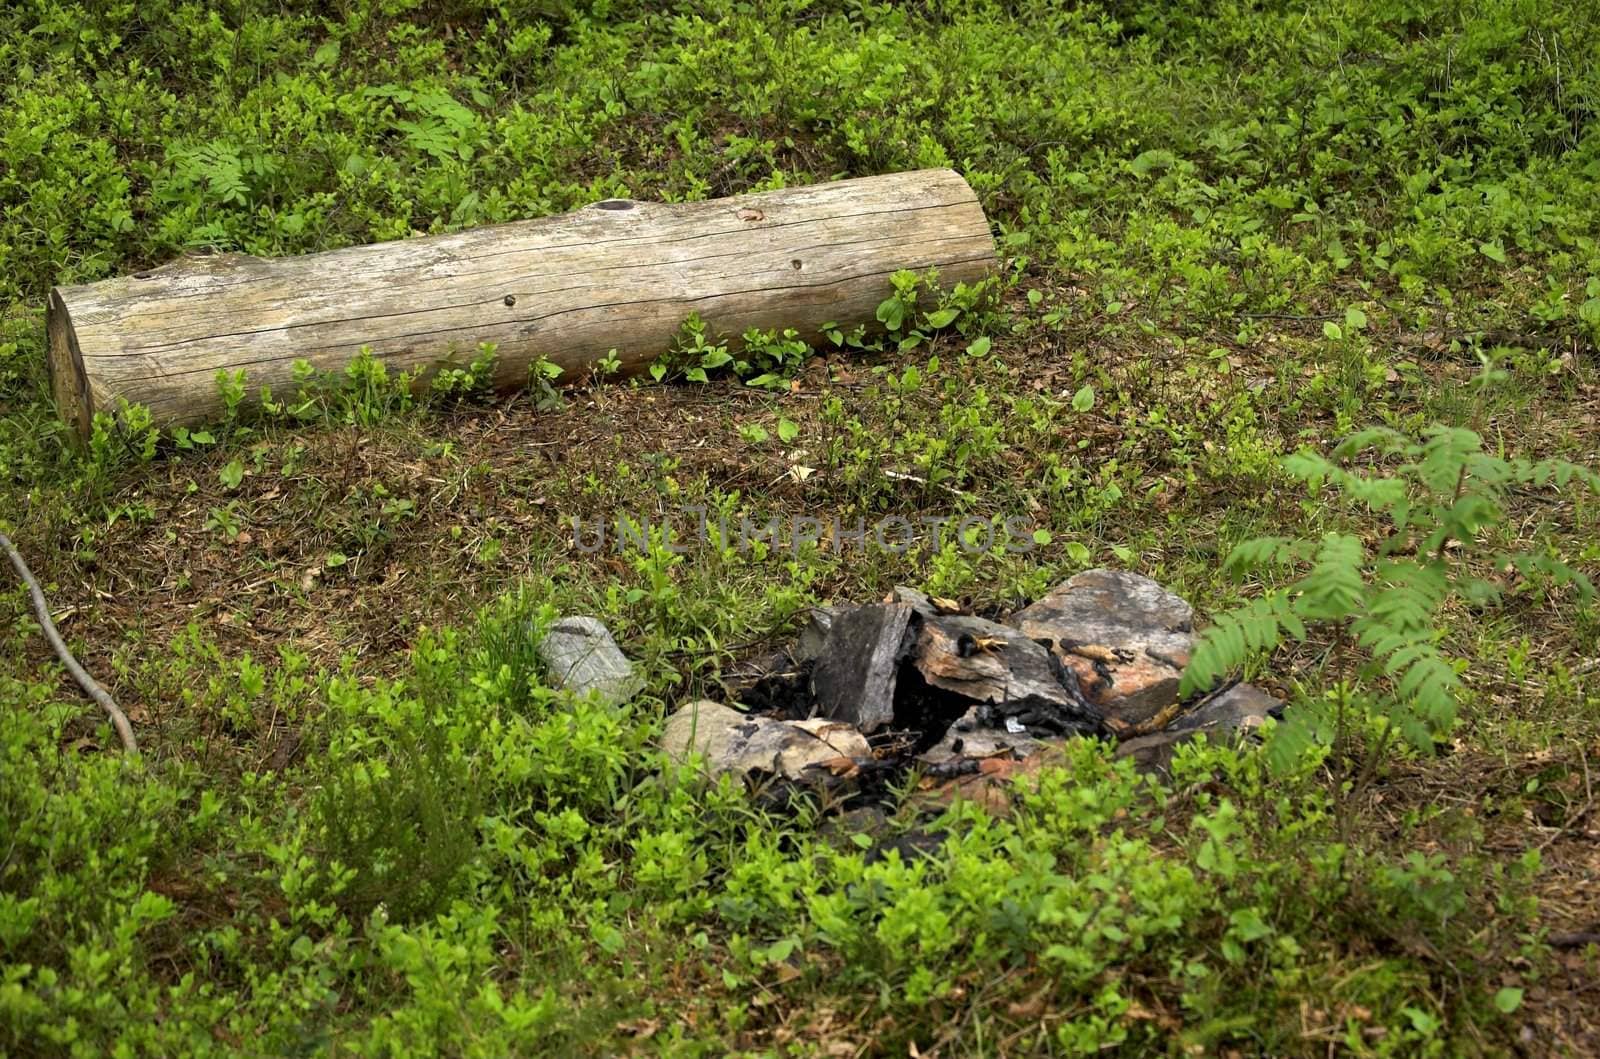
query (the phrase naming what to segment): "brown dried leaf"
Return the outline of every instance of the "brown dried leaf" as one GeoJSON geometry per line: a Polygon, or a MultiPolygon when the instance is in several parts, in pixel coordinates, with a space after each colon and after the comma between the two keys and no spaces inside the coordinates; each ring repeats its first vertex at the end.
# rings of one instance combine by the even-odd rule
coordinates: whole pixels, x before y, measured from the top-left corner
{"type": "Polygon", "coordinates": [[[1080,657],[1109,664],[1118,662],[1119,658],[1113,649],[1102,645],[1094,644],[1079,644],[1068,649],[1069,653],[1076,655],[1080,657]]]}
{"type": "Polygon", "coordinates": [[[641,1018],[619,1022],[616,1028],[622,1033],[640,1040],[650,1039],[660,1028],[661,1024],[657,1019],[641,1018]]]}
{"type": "Polygon", "coordinates": [[[826,768],[833,776],[842,778],[854,776],[859,770],[859,766],[854,759],[848,756],[838,756],[818,763],[821,767],[826,768]]]}

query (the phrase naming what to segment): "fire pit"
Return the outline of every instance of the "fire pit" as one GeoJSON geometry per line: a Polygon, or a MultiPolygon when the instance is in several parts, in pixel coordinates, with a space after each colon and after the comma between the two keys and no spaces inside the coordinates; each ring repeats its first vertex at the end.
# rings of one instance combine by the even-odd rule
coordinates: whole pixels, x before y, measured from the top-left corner
{"type": "Polygon", "coordinates": [[[698,753],[711,773],[732,773],[769,786],[822,789],[848,800],[866,800],[914,770],[938,791],[960,792],[1036,768],[1070,739],[1092,738],[1110,742],[1144,769],[1164,770],[1177,743],[1200,736],[1234,738],[1282,711],[1282,702],[1246,684],[1234,682],[1183,702],[1177,692],[1194,640],[1192,607],[1152,580],[1124,572],[1093,569],[1064,582],[1037,602],[998,621],[963,612],[958,605],[900,586],[880,603],[817,610],[796,644],[732,694],[740,707],[707,701],[688,704],[668,718],[661,744],[677,760],[698,753]]]}

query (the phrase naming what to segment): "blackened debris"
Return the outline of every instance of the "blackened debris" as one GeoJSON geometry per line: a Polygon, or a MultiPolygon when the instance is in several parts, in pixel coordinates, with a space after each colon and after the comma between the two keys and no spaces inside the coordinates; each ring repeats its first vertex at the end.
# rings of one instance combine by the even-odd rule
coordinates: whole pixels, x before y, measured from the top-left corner
{"type": "Polygon", "coordinates": [[[817,660],[811,676],[820,716],[848,722],[869,734],[895,721],[896,685],[907,650],[907,641],[915,611],[912,605],[895,603],[864,606],[838,614],[830,626],[821,656],[817,660]]]}
{"type": "Polygon", "coordinates": [[[757,680],[754,684],[738,693],[738,702],[753,713],[768,715],[787,720],[804,720],[814,715],[816,701],[811,689],[812,662],[804,662],[768,673],[757,680]]]}

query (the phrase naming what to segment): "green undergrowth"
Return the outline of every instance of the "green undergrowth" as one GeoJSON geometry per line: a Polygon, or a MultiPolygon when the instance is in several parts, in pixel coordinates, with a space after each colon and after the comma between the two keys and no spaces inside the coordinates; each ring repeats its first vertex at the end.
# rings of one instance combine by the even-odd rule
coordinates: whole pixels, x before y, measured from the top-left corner
{"type": "Polygon", "coordinates": [[[778,1007],[804,1041],[818,1005],[848,1013],[855,1026],[815,1025],[814,1047],[846,1039],[888,1051],[940,1042],[964,1052],[1021,1032],[1029,1050],[1092,1051],[1171,1039],[1199,1049],[1246,1039],[1271,1052],[1293,1048],[1306,1023],[1298,992],[1320,982],[1312,1022],[1335,1038],[1391,1055],[1443,1048],[1442,1027],[1493,1023],[1494,982],[1471,971],[1438,998],[1436,976],[1515,955],[1521,941],[1473,934],[1463,922],[1486,913],[1526,929],[1531,906],[1516,896],[1538,855],[1505,865],[1411,854],[1337,840],[1330,803],[1307,768],[1272,777],[1261,755],[1199,745],[1181,750],[1169,785],[1141,777],[1092,742],[1074,746],[1065,765],[1018,789],[1015,811],[999,820],[966,802],[931,818],[904,811],[873,832],[849,833],[812,805],[769,816],[728,780],[710,785],[657,759],[649,699],[619,710],[547,689],[522,655],[556,610],[526,595],[487,612],[475,631],[424,636],[405,679],[364,684],[342,675],[317,676],[314,714],[296,684],[267,686],[243,669],[192,656],[172,663],[211,688],[141,760],[56,751],[76,707],[53,702],[49,687],[9,682],[5,693],[30,707],[7,720],[0,798],[12,829],[1,921],[7,964],[0,999],[7,1050],[146,1053],[331,1050],[349,1054],[448,1051],[479,1056],[625,1044],[630,1025],[659,1024],[659,1044],[703,1053],[776,1044],[764,1008],[778,1007]],[[279,712],[304,725],[296,764],[220,775],[176,748],[242,699],[250,715],[279,712]],[[1048,1016],[1029,1020],[981,998],[1047,995],[1048,1016]],[[1351,936],[1397,952],[1376,960],[1349,951],[1351,936]],[[894,840],[909,828],[933,837],[914,853],[894,840]]]}

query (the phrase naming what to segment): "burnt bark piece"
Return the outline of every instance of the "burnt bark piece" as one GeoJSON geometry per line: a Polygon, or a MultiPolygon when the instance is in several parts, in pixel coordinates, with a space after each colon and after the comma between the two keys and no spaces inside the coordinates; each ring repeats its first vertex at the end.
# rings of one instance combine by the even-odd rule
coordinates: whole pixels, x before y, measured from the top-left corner
{"type": "Polygon", "coordinates": [[[1203,701],[1192,711],[1179,717],[1164,731],[1123,741],[1117,748],[1117,756],[1132,758],[1142,770],[1165,772],[1170,765],[1176,745],[1186,740],[1202,737],[1215,741],[1225,741],[1245,737],[1263,724],[1267,718],[1280,716],[1284,706],[1283,702],[1249,684],[1240,683],[1203,701]]]}
{"type": "Polygon", "coordinates": [[[977,617],[955,615],[930,617],[921,622],[913,654],[916,666],[930,685],[960,694],[978,703],[996,703],[1036,696],[1063,702],[1069,701],[1067,690],[1061,686],[1044,648],[1012,628],[977,617]]]}
{"type": "Polygon", "coordinates": [[[868,734],[891,724],[895,714],[895,689],[900,667],[905,655],[914,608],[903,604],[882,604],[861,607],[838,614],[832,623],[821,653],[811,674],[819,715],[851,724],[868,734]]]}
{"type": "Polygon", "coordinates": [[[958,695],[980,707],[974,716],[980,725],[1005,729],[1013,734],[1097,734],[1103,729],[1100,710],[1083,695],[1073,674],[1057,663],[1046,649],[1013,628],[973,616],[941,615],[921,620],[911,657],[918,673],[929,687],[958,695]]]}
{"type": "Polygon", "coordinates": [[[975,771],[977,760],[996,756],[1020,760],[1045,749],[1049,744],[1024,731],[1018,732],[979,724],[977,714],[986,707],[974,706],[952,724],[939,742],[919,755],[919,760],[930,766],[947,766],[953,763],[972,762],[975,771]]]}

